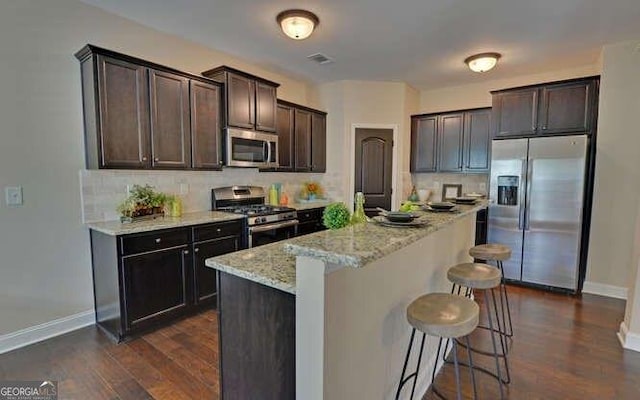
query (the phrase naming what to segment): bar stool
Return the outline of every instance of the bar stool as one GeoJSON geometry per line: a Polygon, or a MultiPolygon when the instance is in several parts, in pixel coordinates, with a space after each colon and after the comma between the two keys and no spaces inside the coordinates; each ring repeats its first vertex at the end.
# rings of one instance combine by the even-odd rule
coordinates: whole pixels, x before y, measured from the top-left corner
{"type": "MultiPolygon", "coordinates": [[[[452,292],[458,285],[458,291],[461,287],[465,287],[471,290],[482,290],[484,294],[484,300],[483,304],[486,309],[493,350],[492,352],[484,351],[470,347],[467,349],[473,352],[485,355],[491,356],[495,359],[496,373],[480,367],[475,368],[492,376],[498,380],[500,390],[501,398],[504,398],[503,384],[508,384],[510,381],[510,375],[507,356],[506,341],[506,337],[503,332],[498,313],[498,307],[493,289],[500,286],[502,275],[498,269],[488,264],[476,263],[464,263],[451,267],[447,272],[447,277],[453,283],[452,292]],[[501,357],[504,361],[506,374],[506,378],[503,379],[499,360],[501,357]],[[497,327],[494,328],[493,322],[492,311],[495,315],[497,327]],[[500,352],[498,349],[496,334],[500,342],[500,352]],[[489,295],[490,293],[493,301],[493,311],[491,305],[489,295]]],[[[445,356],[449,341],[447,341],[444,351],[445,356]]],[[[439,343],[438,350],[438,356],[440,349],[441,343],[439,343]]]]}
{"type": "Polygon", "coordinates": [[[502,280],[500,286],[500,300],[503,325],[505,328],[505,335],[509,337],[513,337],[513,329],[507,290],[505,283],[503,263],[511,257],[511,250],[508,246],[500,244],[491,243],[474,246],[469,251],[469,255],[477,259],[488,261],[494,261],[502,274],[502,280]],[[505,314],[505,306],[506,308],[506,317],[505,314]]]}
{"type": "MultiPolygon", "coordinates": [[[[396,400],[400,398],[402,387],[413,378],[414,379],[410,399],[413,399],[414,393],[419,371],[426,335],[434,336],[442,338],[450,338],[454,340],[465,336],[466,340],[473,390],[473,398],[476,399],[476,391],[475,376],[473,372],[473,365],[468,336],[477,327],[479,320],[479,306],[471,299],[446,293],[430,293],[422,296],[414,300],[407,308],[406,314],[409,324],[413,327],[401,377],[396,394],[396,400]],[[423,333],[422,339],[415,372],[405,377],[405,375],[413,344],[416,329],[423,333]]],[[[453,352],[457,394],[457,399],[461,400],[462,396],[460,381],[460,375],[457,349],[454,345],[453,352]]],[[[444,398],[436,389],[432,378],[431,388],[439,397],[444,398]]],[[[436,361],[435,370],[438,360],[438,354],[436,354],[436,361]]]]}

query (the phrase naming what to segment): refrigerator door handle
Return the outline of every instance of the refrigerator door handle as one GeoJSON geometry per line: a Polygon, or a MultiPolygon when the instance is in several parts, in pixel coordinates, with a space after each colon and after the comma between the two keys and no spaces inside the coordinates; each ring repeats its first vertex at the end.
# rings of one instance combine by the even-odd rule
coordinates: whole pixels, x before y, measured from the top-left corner
{"type": "Polygon", "coordinates": [[[525,206],[525,200],[526,198],[524,192],[525,192],[524,187],[524,183],[526,179],[527,169],[527,160],[522,158],[522,164],[520,176],[519,191],[519,200],[518,223],[518,230],[524,230],[525,206]]]}
{"type": "Polygon", "coordinates": [[[533,173],[533,167],[534,159],[530,158],[527,163],[526,186],[525,216],[524,221],[525,222],[524,226],[524,230],[530,230],[530,212],[531,196],[531,192],[533,173]]]}

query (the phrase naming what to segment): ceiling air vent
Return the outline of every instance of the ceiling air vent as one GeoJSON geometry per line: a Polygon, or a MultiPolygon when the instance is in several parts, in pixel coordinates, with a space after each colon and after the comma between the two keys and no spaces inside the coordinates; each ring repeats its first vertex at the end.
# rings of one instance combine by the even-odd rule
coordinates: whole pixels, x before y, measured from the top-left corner
{"type": "Polygon", "coordinates": [[[308,59],[317,63],[322,64],[327,64],[332,63],[335,61],[333,59],[321,53],[317,53],[307,56],[308,59]]]}

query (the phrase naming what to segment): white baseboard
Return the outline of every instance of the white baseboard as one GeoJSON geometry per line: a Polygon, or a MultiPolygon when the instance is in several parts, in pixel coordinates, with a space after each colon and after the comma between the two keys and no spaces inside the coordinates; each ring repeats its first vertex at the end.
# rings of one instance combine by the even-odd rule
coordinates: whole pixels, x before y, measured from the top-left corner
{"type": "Polygon", "coordinates": [[[627,298],[627,288],[593,282],[585,281],[584,283],[582,292],[585,293],[594,294],[614,298],[626,300],[627,298]]]}
{"type": "Polygon", "coordinates": [[[640,334],[633,333],[628,331],[628,327],[626,325],[624,321],[620,325],[620,329],[617,335],[620,341],[623,348],[635,351],[640,353],[640,334]]]}
{"type": "Polygon", "coordinates": [[[57,336],[84,327],[95,324],[95,314],[93,309],[37,325],[0,336],[0,354],[57,336]]]}

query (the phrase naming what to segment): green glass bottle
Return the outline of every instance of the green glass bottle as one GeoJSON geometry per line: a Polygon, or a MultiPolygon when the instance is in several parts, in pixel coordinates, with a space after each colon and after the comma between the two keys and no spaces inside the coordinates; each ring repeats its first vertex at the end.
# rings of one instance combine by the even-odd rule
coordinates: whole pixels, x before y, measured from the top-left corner
{"type": "Polygon", "coordinates": [[[351,223],[354,224],[360,223],[367,222],[367,218],[364,209],[365,198],[362,192],[357,192],[355,198],[355,207],[354,212],[351,219],[351,223]]]}

